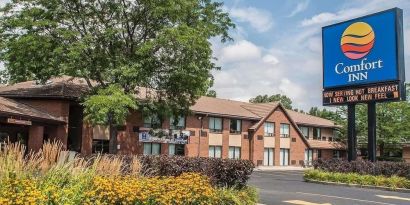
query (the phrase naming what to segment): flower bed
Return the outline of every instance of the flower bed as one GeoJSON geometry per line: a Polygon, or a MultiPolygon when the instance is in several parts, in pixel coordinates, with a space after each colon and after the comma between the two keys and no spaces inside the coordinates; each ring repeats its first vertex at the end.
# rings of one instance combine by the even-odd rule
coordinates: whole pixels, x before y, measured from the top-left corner
{"type": "MultiPolygon", "coordinates": [[[[24,156],[25,151],[23,146],[18,145],[10,145],[0,152],[0,204],[119,204],[148,205],[209,204],[223,204],[237,205],[254,204],[258,201],[255,189],[242,184],[236,187],[220,187],[211,182],[210,178],[202,173],[189,172],[189,168],[182,171],[164,176],[143,175],[148,169],[143,169],[139,157],[130,157],[125,161],[123,157],[115,156],[97,156],[92,160],[70,156],[69,152],[62,150],[61,145],[46,143],[38,153],[34,153],[24,156]]],[[[157,174],[162,172],[152,172],[157,174]]]]}
{"type": "Polygon", "coordinates": [[[393,189],[401,188],[410,189],[410,180],[403,177],[394,176],[388,177],[380,175],[364,175],[356,173],[348,173],[330,172],[319,170],[309,170],[304,172],[304,179],[308,181],[313,180],[315,181],[330,182],[353,184],[365,186],[376,186],[389,188],[395,190],[393,189]]]}
{"type": "Polygon", "coordinates": [[[320,159],[313,162],[314,168],[328,172],[349,173],[357,173],[363,175],[382,175],[387,177],[396,176],[402,177],[410,179],[410,164],[402,162],[393,162],[381,161],[373,162],[362,160],[358,160],[350,162],[346,160],[338,159],[322,160],[320,159]]]}

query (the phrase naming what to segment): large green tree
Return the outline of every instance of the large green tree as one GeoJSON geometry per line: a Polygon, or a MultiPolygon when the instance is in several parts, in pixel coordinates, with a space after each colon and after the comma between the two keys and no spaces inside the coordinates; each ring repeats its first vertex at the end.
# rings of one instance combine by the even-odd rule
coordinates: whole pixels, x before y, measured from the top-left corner
{"type": "Polygon", "coordinates": [[[279,102],[287,109],[292,109],[292,100],[288,97],[286,95],[277,94],[269,96],[267,95],[259,95],[254,98],[250,98],[249,102],[254,103],[262,103],[275,102],[279,102]]]}
{"type": "Polygon", "coordinates": [[[121,99],[132,97],[139,93],[139,87],[144,87],[155,91],[154,95],[144,101],[143,110],[165,110],[175,114],[186,112],[189,107],[200,96],[205,94],[212,83],[211,71],[217,68],[212,60],[213,56],[209,39],[213,37],[220,37],[223,42],[230,39],[228,32],[234,25],[227,14],[222,9],[222,4],[211,0],[40,0],[13,0],[0,9],[0,60],[4,62],[9,82],[13,83],[33,79],[43,82],[54,76],[67,75],[84,78],[91,89],[90,95],[100,95],[102,98],[85,97],[86,115],[90,122],[104,124],[121,124],[126,114],[119,117],[111,116],[122,112],[117,109],[133,108],[138,105],[116,100],[117,106],[111,106],[109,110],[104,106],[110,106],[111,102],[107,95],[121,99]]]}

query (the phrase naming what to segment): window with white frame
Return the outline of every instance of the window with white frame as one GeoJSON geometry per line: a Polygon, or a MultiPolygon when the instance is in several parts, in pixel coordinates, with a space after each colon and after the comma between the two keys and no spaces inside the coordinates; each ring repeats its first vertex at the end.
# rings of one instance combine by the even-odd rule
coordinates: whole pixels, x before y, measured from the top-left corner
{"type": "Polygon", "coordinates": [[[280,137],[284,138],[288,138],[290,133],[290,129],[289,131],[290,125],[288,124],[282,123],[280,126],[280,137]]]}
{"type": "Polygon", "coordinates": [[[185,145],[183,144],[169,144],[168,151],[169,151],[169,155],[181,155],[181,156],[185,155],[185,145]]]}
{"type": "Polygon", "coordinates": [[[214,117],[209,117],[209,131],[212,132],[222,132],[222,118],[214,117]]]}
{"type": "Polygon", "coordinates": [[[183,116],[179,116],[181,117],[176,118],[172,116],[170,118],[170,129],[178,129],[180,130],[185,129],[185,117],[183,116]]]}
{"type": "Polygon", "coordinates": [[[230,146],[229,149],[229,158],[232,159],[240,159],[241,155],[241,147],[230,146]]]}
{"type": "Polygon", "coordinates": [[[222,146],[209,146],[209,157],[212,158],[221,158],[222,156],[222,146]]]}
{"type": "Polygon", "coordinates": [[[230,119],[230,133],[233,134],[240,134],[241,132],[241,120],[235,119],[230,119]]]}
{"type": "Polygon", "coordinates": [[[308,127],[300,126],[299,127],[299,128],[305,138],[309,139],[309,128],[308,127]]]}
{"type": "Polygon", "coordinates": [[[161,144],[157,143],[143,143],[143,154],[146,155],[159,155],[161,152],[161,144]]]}
{"type": "Polygon", "coordinates": [[[264,136],[274,136],[274,123],[272,122],[265,122],[264,125],[264,136]]]}
{"type": "Polygon", "coordinates": [[[161,128],[162,124],[160,119],[159,119],[158,115],[146,115],[148,116],[144,116],[144,127],[147,128],[161,128]]]}
{"type": "Polygon", "coordinates": [[[319,128],[313,128],[313,139],[318,140],[322,139],[321,138],[321,129],[319,128]]]}
{"type": "Polygon", "coordinates": [[[333,150],[333,158],[340,158],[341,156],[341,155],[339,150],[333,150]]]}

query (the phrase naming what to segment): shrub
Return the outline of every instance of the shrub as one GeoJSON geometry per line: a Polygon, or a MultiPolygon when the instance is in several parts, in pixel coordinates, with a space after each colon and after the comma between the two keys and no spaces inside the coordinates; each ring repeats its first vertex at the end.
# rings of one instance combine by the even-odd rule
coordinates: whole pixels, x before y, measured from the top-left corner
{"type": "Polygon", "coordinates": [[[325,160],[320,159],[314,161],[313,164],[314,168],[329,172],[352,173],[356,173],[364,175],[381,175],[389,177],[394,176],[404,177],[410,180],[410,164],[402,162],[395,162],[381,161],[373,162],[362,160],[358,160],[350,162],[346,160],[339,159],[335,159],[325,160]]]}
{"type": "Polygon", "coordinates": [[[356,173],[347,173],[329,172],[321,170],[309,170],[304,173],[304,180],[312,180],[332,182],[352,184],[365,185],[381,186],[391,188],[391,189],[404,188],[410,189],[410,180],[403,177],[394,176],[388,177],[380,175],[376,176],[372,175],[364,175],[356,173]]]}
{"type": "Polygon", "coordinates": [[[245,205],[256,204],[258,201],[258,196],[257,191],[255,188],[251,187],[244,187],[241,189],[227,188],[223,188],[217,189],[217,199],[215,204],[222,205],[245,205]]]}
{"type": "Polygon", "coordinates": [[[195,172],[200,173],[209,177],[212,184],[221,187],[236,187],[240,188],[244,187],[252,172],[254,167],[253,162],[246,160],[220,159],[212,158],[185,157],[183,156],[167,156],[162,155],[158,156],[143,156],[139,158],[142,166],[141,172],[149,176],[177,176],[186,172],[195,172]]]}

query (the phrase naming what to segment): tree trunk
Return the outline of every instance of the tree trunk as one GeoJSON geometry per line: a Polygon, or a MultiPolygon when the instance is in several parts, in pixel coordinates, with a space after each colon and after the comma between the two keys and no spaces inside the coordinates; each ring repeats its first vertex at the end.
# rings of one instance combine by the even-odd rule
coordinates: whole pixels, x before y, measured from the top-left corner
{"type": "Polygon", "coordinates": [[[109,153],[112,154],[116,154],[117,152],[117,127],[113,125],[112,114],[110,113],[108,117],[109,125],[109,133],[110,137],[109,142],[109,153]]]}

